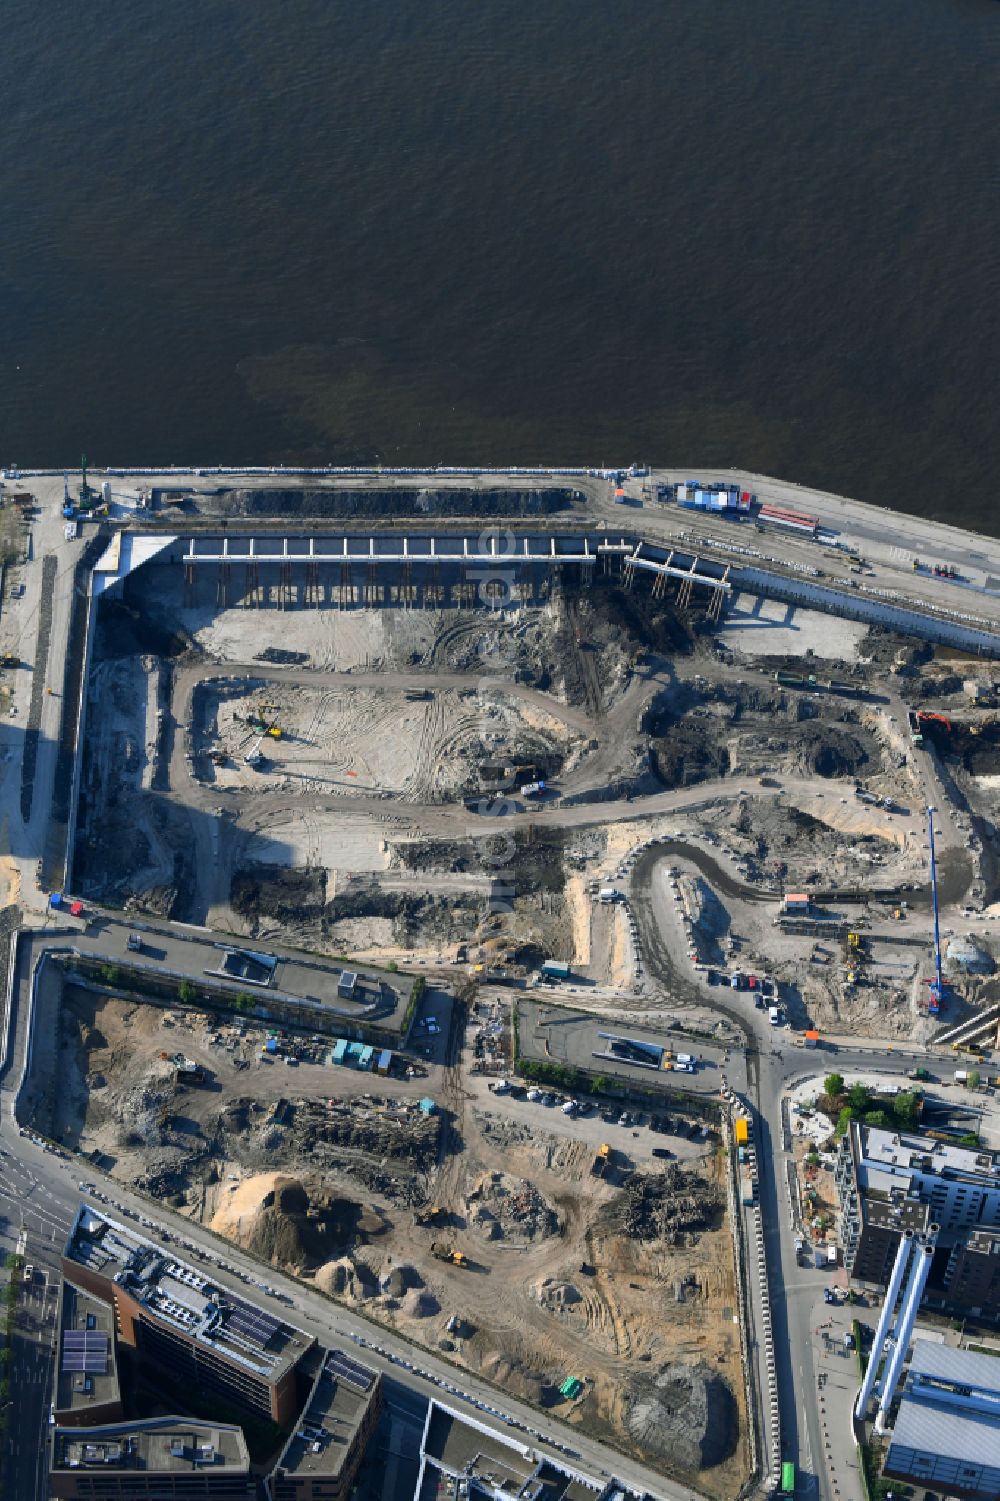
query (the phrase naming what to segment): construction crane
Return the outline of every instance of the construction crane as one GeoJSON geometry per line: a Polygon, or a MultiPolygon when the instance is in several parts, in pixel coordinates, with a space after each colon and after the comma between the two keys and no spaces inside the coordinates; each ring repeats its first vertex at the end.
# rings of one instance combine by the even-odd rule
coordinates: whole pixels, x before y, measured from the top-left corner
{"type": "Polygon", "coordinates": [[[264,758],[261,752],[261,746],[265,735],[262,733],[249,753],[245,755],[244,760],[245,764],[253,768],[258,769],[264,764],[264,758]]]}
{"type": "Polygon", "coordinates": [[[939,1013],[944,993],[940,938],[938,898],[936,880],[936,863],[933,816],[935,809],[928,805],[928,824],[934,936],[935,968],[935,977],[929,981],[929,992],[928,1011],[932,1016],[939,1013]]]}

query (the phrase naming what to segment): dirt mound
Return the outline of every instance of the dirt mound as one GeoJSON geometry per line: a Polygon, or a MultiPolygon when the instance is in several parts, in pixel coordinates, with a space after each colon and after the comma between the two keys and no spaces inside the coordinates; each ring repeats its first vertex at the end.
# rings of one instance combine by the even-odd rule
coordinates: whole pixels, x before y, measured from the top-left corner
{"type": "Polygon", "coordinates": [[[697,1232],[715,1227],[722,1213],[723,1196],[715,1185],[692,1173],[685,1173],[677,1164],[669,1164],[663,1173],[651,1174],[634,1173],[626,1181],[617,1197],[603,1208],[597,1222],[599,1231],[642,1241],[658,1239],[669,1245],[696,1244],[697,1232]]]}
{"type": "Polygon", "coordinates": [[[825,724],[808,726],[801,731],[801,751],[807,765],[819,775],[825,778],[843,778],[857,775],[870,761],[869,749],[862,738],[839,726],[825,724]]]}
{"type": "Polygon", "coordinates": [[[401,1303],[401,1311],[409,1317],[418,1318],[430,1317],[440,1312],[440,1305],[436,1297],[425,1289],[414,1288],[406,1294],[401,1303]]]}
{"type": "Polygon", "coordinates": [[[546,1278],[532,1287],[532,1294],[542,1306],[551,1309],[560,1309],[582,1302],[582,1293],[571,1283],[550,1278],[546,1278]]]}
{"type": "Polygon", "coordinates": [[[367,1217],[363,1207],[352,1200],[328,1195],[317,1182],[270,1174],[246,1179],[215,1213],[210,1226],[271,1264],[289,1268],[310,1268],[322,1265],[338,1255],[348,1243],[365,1233],[362,1223],[367,1217]]]}
{"type": "Polygon", "coordinates": [[[425,1285],[422,1277],[415,1267],[404,1262],[396,1266],[383,1277],[382,1284],[382,1290],[390,1296],[398,1298],[413,1289],[419,1289],[425,1285]]]}
{"type": "Polygon", "coordinates": [[[738,1413],[733,1395],[724,1381],[706,1365],[690,1366],[678,1363],[663,1366],[651,1379],[633,1378],[625,1394],[625,1427],[642,1451],[669,1460],[671,1464],[693,1472],[717,1466],[733,1453],[738,1435],[738,1413]]]}
{"type": "Polygon", "coordinates": [[[361,1263],[356,1263],[346,1256],[320,1266],[316,1271],[314,1281],[319,1288],[332,1296],[353,1302],[361,1302],[375,1296],[378,1290],[370,1270],[361,1263]]]}
{"type": "Polygon", "coordinates": [[[532,1241],[544,1239],[558,1233],[559,1216],[538,1190],[529,1182],[498,1171],[483,1175],[466,1199],[470,1225],[491,1239],[509,1239],[515,1241],[532,1241]]]}
{"type": "Polygon", "coordinates": [[[249,866],[235,871],[231,883],[230,902],[236,914],[248,919],[264,914],[272,920],[286,923],[314,919],[322,915],[326,900],[326,870],[321,867],[306,867],[299,869],[278,869],[273,866],[249,866]]]}
{"type": "Polygon", "coordinates": [[[722,734],[707,736],[703,724],[681,721],[671,728],[669,734],[652,740],[650,747],[653,769],[665,788],[675,788],[715,779],[728,773],[730,766],[729,751],[722,734]]]}
{"type": "Polygon", "coordinates": [[[546,1381],[544,1376],[531,1368],[515,1356],[503,1353],[489,1355],[482,1365],[482,1372],[492,1383],[513,1396],[527,1400],[538,1406],[545,1407],[550,1406],[557,1396],[557,1387],[546,1381]]]}

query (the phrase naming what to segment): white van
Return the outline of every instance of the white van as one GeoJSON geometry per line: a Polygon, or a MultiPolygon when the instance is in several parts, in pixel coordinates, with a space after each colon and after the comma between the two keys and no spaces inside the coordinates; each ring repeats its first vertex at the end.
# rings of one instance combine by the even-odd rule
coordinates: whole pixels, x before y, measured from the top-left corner
{"type": "Polygon", "coordinates": [[[780,1026],[780,1009],[776,1006],[771,1006],[768,1010],[769,1021],[772,1026],[780,1026]]]}

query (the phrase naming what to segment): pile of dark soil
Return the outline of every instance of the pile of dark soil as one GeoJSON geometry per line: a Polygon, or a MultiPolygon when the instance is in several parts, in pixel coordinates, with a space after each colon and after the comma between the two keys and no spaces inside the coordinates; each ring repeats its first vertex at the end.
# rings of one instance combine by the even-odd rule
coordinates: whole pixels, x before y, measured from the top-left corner
{"type": "Polygon", "coordinates": [[[840,778],[857,776],[870,762],[869,750],[862,738],[842,726],[812,722],[801,726],[797,734],[803,756],[817,774],[826,778],[840,778]]]}
{"type": "Polygon", "coordinates": [[[652,740],[650,750],[653,770],[665,788],[681,787],[715,779],[727,775],[730,768],[729,748],[720,735],[720,725],[712,723],[711,734],[706,729],[707,720],[697,721],[681,721],[672,726],[668,733],[652,740]]]}
{"type": "Polygon", "coordinates": [[[656,1239],[671,1245],[695,1244],[697,1232],[717,1226],[722,1212],[723,1201],[721,1190],[697,1174],[684,1172],[677,1164],[669,1164],[662,1173],[652,1174],[633,1173],[625,1182],[621,1191],[600,1213],[596,1226],[599,1231],[642,1241],[656,1239]]]}
{"type": "Polygon", "coordinates": [[[240,867],[234,874],[231,882],[230,899],[234,912],[249,920],[265,917],[284,922],[302,922],[322,916],[326,905],[326,870],[322,867],[284,868],[268,865],[240,867]]]}
{"type": "Polygon", "coordinates": [[[695,1472],[717,1466],[734,1452],[739,1432],[738,1412],[732,1392],[719,1375],[706,1365],[689,1366],[678,1362],[663,1366],[654,1376],[631,1379],[626,1398],[625,1426],[629,1434],[644,1453],[655,1455],[682,1469],[695,1472]]]}

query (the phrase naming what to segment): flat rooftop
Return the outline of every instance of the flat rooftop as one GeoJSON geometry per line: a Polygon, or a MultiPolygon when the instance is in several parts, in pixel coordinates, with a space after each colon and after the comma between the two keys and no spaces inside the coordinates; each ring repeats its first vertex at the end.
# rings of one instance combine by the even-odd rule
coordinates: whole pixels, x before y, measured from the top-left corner
{"type": "Polygon", "coordinates": [[[536,1468],[535,1462],[519,1448],[505,1442],[501,1435],[483,1432],[449,1410],[434,1403],[423,1449],[427,1457],[454,1474],[495,1477],[497,1485],[503,1483],[513,1494],[517,1494],[536,1468]]]}
{"type": "Polygon", "coordinates": [[[120,1399],[120,1392],[115,1351],[115,1314],[111,1304],[95,1297],[64,1280],[62,1290],[55,1404],[57,1412],[78,1412],[120,1399]]]}
{"type": "Polygon", "coordinates": [[[178,1258],[173,1251],[84,1203],[80,1205],[63,1254],[67,1263],[85,1268],[124,1289],[157,1321],[221,1355],[271,1383],[277,1381],[315,1343],[312,1337],[218,1284],[178,1258]]]}
{"type": "Polygon", "coordinates": [[[237,945],[217,943],[198,948],[201,973],[225,989],[255,997],[259,993],[261,1003],[283,998],[321,1009],[358,1024],[376,1023],[384,1029],[399,1031],[417,977],[382,971],[370,966],[348,968],[337,963],[290,952],[270,943],[266,950],[237,945]]]}
{"type": "Polygon", "coordinates": [[[861,1163],[868,1169],[883,1169],[894,1175],[909,1173],[931,1174],[980,1182],[985,1186],[996,1187],[1000,1168],[1000,1154],[959,1146],[914,1133],[893,1132],[879,1127],[860,1127],[861,1163]]]}
{"type": "Polygon", "coordinates": [[[52,1470],[84,1469],[103,1473],[140,1472],[147,1474],[172,1474],[197,1472],[202,1474],[245,1473],[249,1470],[249,1456],[242,1430],[234,1425],[200,1422],[174,1416],[83,1428],[56,1428],[53,1435],[52,1470]]]}
{"type": "Polygon", "coordinates": [[[499,1501],[588,1501],[635,1501],[634,1493],[615,1479],[601,1481],[567,1468],[520,1443],[432,1400],[422,1448],[422,1471],[417,1501],[441,1501],[461,1495],[471,1498],[495,1498],[499,1501]]]}
{"type": "Polygon", "coordinates": [[[865,1222],[876,1228],[881,1228],[896,1232],[910,1230],[920,1233],[926,1231],[931,1219],[931,1207],[929,1202],[901,1192],[897,1188],[888,1191],[874,1187],[860,1196],[861,1210],[865,1222]]]}
{"type": "Polygon", "coordinates": [[[352,1443],[372,1407],[380,1402],[381,1382],[378,1374],[354,1360],[353,1356],[327,1351],[307,1403],[277,1463],[276,1472],[285,1475],[338,1477],[352,1443]]]}

